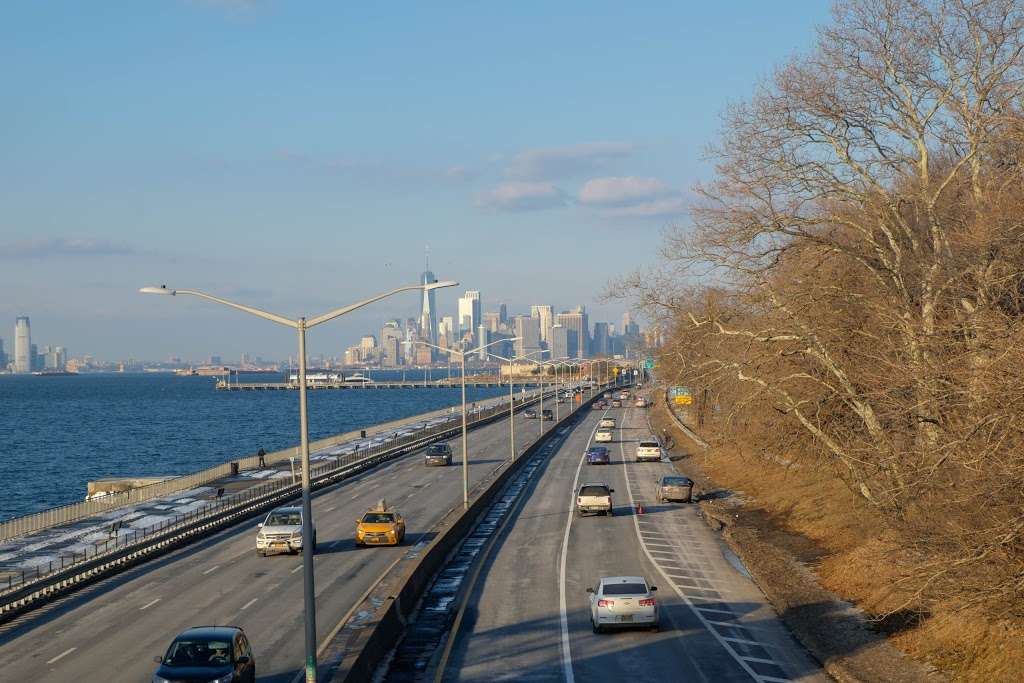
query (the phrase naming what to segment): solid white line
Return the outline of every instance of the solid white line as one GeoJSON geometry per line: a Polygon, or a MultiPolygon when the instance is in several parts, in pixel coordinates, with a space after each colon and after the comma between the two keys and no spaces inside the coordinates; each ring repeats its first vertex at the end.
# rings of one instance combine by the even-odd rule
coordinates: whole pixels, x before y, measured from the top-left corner
{"type": "Polygon", "coordinates": [[[302,566],[302,563],[289,572],[293,574],[303,569],[303,565],[302,566]]]}
{"type": "Polygon", "coordinates": [[[207,575],[211,573],[219,568],[219,564],[214,566],[202,572],[203,575],[207,575]]]}
{"type": "Polygon", "coordinates": [[[575,500],[580,474],[586,457],[585,452],[597,430],[597,422],[594,427],[578,464],[570,494],[570,502],[561,551],[559,574],[559,597],[562,656],[563,671],[566,683],[574,683],[574,678],[572,666],[572,659],[568,629],[567,617],[566,580],[566,570],[567,552],[571,526],[575,511],[575,500]]]}
{"type": "Polygon", "coordinates": [[[155,604],[161,600],[161,598],[156,598],[151,601],[143,606],[139,608],[139,611],[145,610],[155,604]]]}
{"type": "Polygon", "coordinates": [[[54,663],[71,653],[77,649],[76,647],[72,647],[60,654],[47,661],[46,664],[49,665],[54,663]]]}
{"type": "Polygon", "coordinates": [[[253,598],[240,608],[242,609],[240,610],[245,610],[259,600],[257,599],[259,598],[253,598]]]}

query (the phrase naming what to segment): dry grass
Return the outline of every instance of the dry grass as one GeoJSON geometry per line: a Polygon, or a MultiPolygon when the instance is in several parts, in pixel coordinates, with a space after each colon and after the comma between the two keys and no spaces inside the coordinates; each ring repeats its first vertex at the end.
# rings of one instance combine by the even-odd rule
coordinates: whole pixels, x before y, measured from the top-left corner
{"type": "MultiPolygon", "coordinates": [[[[917,660],[926,661],[948,674],[956,682],[970,683],[1022,680],[1024,668],[1024,624],[995,623],[976,611],[959,610],[951,603],[921,615],[893,585],[910,559],[904,554],[898,532],[888,527],[870,505],[843,485],[832,473],[804,466],[785,466],[785,459],[771,460],[760,456],[750,445],[731,437],[726,441],[712,428],[706,428],[704,436],[716,445],[704,455],[695,450],[693,457],[714,484],[743,494],[745,512],[759,514],[782,532],[776,540],[815,571],[822,586],[861,608],[865,613],[879,618],[878,629],[888,633],[893,644],[917,660]],[[904,606],[895,616],[881,617],[904,606]]],[[[671,424],[660,409],[651,413],[652,425],[658,431],[671,424]]],[[[768,528],[761,533],[772,536],[768,528]]]]}

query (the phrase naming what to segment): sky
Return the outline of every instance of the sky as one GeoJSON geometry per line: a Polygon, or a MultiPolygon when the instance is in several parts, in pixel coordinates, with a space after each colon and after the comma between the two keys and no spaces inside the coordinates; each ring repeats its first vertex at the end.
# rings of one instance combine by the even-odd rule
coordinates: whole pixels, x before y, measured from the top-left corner
{"type": "MultiPolygon", "coordinates": [[[[704,2],[345,3],[272,0],[129,0],[100,2],[2,3],[0,10],[0,270],[0,338],[12,353],[15,316],[31,316],[33,341],[104,359],[259,355],[282,359],[295,352],[294,331],[198,299],[145,296],[137,292],[145,284],[197,289],[292,317],[312,316],[418,280],[428,251],[432,272],[461,286],[437,292],[439,315],[453,315],[463,290],[480,290],[485,312],[505,302],[513,313],[543,302],[561,310],[585,304],[592,320],[618,322],[629,303],[601,298],[611,279],[653,265],[664,230],[686,226],[686,205],[693,184],[713,173],[704,151],[715,139],[724,107],[744,98],[783,61],[810,48],[816,27],[829,20],[828,2],[704,2]]],[[[407,292],[355,312],[309,332],[309,353],[336,355],[387,320],[418,315],[418,295],[407,292]]]]}

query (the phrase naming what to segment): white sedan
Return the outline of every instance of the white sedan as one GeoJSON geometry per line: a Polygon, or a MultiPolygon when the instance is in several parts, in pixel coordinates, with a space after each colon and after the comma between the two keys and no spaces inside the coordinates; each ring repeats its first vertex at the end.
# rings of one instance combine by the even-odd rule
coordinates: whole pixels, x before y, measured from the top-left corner
{"type": "Polygon", "coordinates": [[[600,429],[595,433],[594,441],[598,443],[609,443],[613,441],[613,432],[608,429],[600,429]]]}
{"type": "Polygon", "coordinates": [[[590,609],[592,628],[596,634],[610,628],[626,628],[635,627],[648,628],[657,631],[659,623],[658,603],[653,595],[657,587],[648,585],[645,578],[637,576],[618,576],[601,578],[596,589],[588,586],[587,591],[590,595],[590,609]]]}

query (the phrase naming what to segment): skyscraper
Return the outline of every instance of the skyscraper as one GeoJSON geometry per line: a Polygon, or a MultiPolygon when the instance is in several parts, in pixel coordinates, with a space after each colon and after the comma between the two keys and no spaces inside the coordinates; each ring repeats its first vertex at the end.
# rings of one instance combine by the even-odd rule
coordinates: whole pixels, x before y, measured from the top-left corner
{"type": "Polygon", "coordinates": [[[591,356],[601,356],[605,357],[611,355],[611,343],[609,327],[609,323],[605,322],[595,322],[593,338],[591,344],[591,356]]]}
{"type": "Polygon", "coordinates": [[[553,324],[553,309],[551,305],[531,305],[531,317],[539,319],[540,337],[542,342],[550,343],[551,328],[553,324]]]}
{"type": "Polygon", "coordinates": [[[564,326],[569,332],[569,342],[570,350],[569,355],[581,358],[586,357],[589,344],[589,324],[587,315],[583,306],[578,306],[574,312],[567,311],[560,313],[556,316],[556,322],[564,326]],[[572,350],[573,342],[575,336],[575,354],[572,350]]]}
{"type": "Polygon", "coordinates": [[[521,356],[534,353],[540,350],[540,334],[539,319],[526,316],[518,316],[514,318],[514,325],[515,337],[520,338],[514,342],[514,355],[521,356]]]}
{"type": "Polygon", "coordinates": [[[552,325],[551,338],[549,343],[550,357],[554,359],[558,359],[570,357],[569,338],[569,331],[563,326],[559,324],[552,325]]]}
{"type": "Polygon", "coordinates": [[[496,312],[485,312],[483,315],[483,324],[489,332],[497,332],[500,328],[499,314],[496,312]]]}
{"type": "Polygon", "coordinates": [[[4,339],[0,338],[0,371],[5,370],[7,365],[7,358],[6,354],[4,350],[3,340],[4,339]]]}
{"type": "Polygon", "coordinates": [[[482,321],[480,295],[479,291],[473,290],[467,290],[464,296],[460,298],[458,303],[459,327],[461,333],[465,333],[467,330],[475,333],[477,327],[482,321]]]}
{"type": "Polygon", "coordinates": [[[403,337],[399,321],[395,320],[387,323],[383,326],[380,336],[381,352],[381,364],[386,367],[395,367],[399,365],[402,357],[402,343],[403,337]]]}
{"type": "MultiPolygon", "coordinates": [[[[420,322],[420,337],[424,340],[436,345],[438,334],[435,298],[435,289],[428,290],[424,289],[422,293],[422,302],[420,322]]],[[[428,268],[421,275],[421,284],[427,285],[437,282],[436,276],[429,270],[429,263],[428,268]]]]}
{"type": "Polygon", "coordinates": [[[14,373],[30,373],[32,370],[32,364],[33,358],[30,334],[30,324],[28,316],[21,316],[16,318],[15,335],[15,346],[14,373]]]}
{"type": "Polygon", "coordinates": [[[498,309],[498,316],[499,324],[507,324],[508,321],[507,308],[506,304],[500,303],[498,309]]]}

